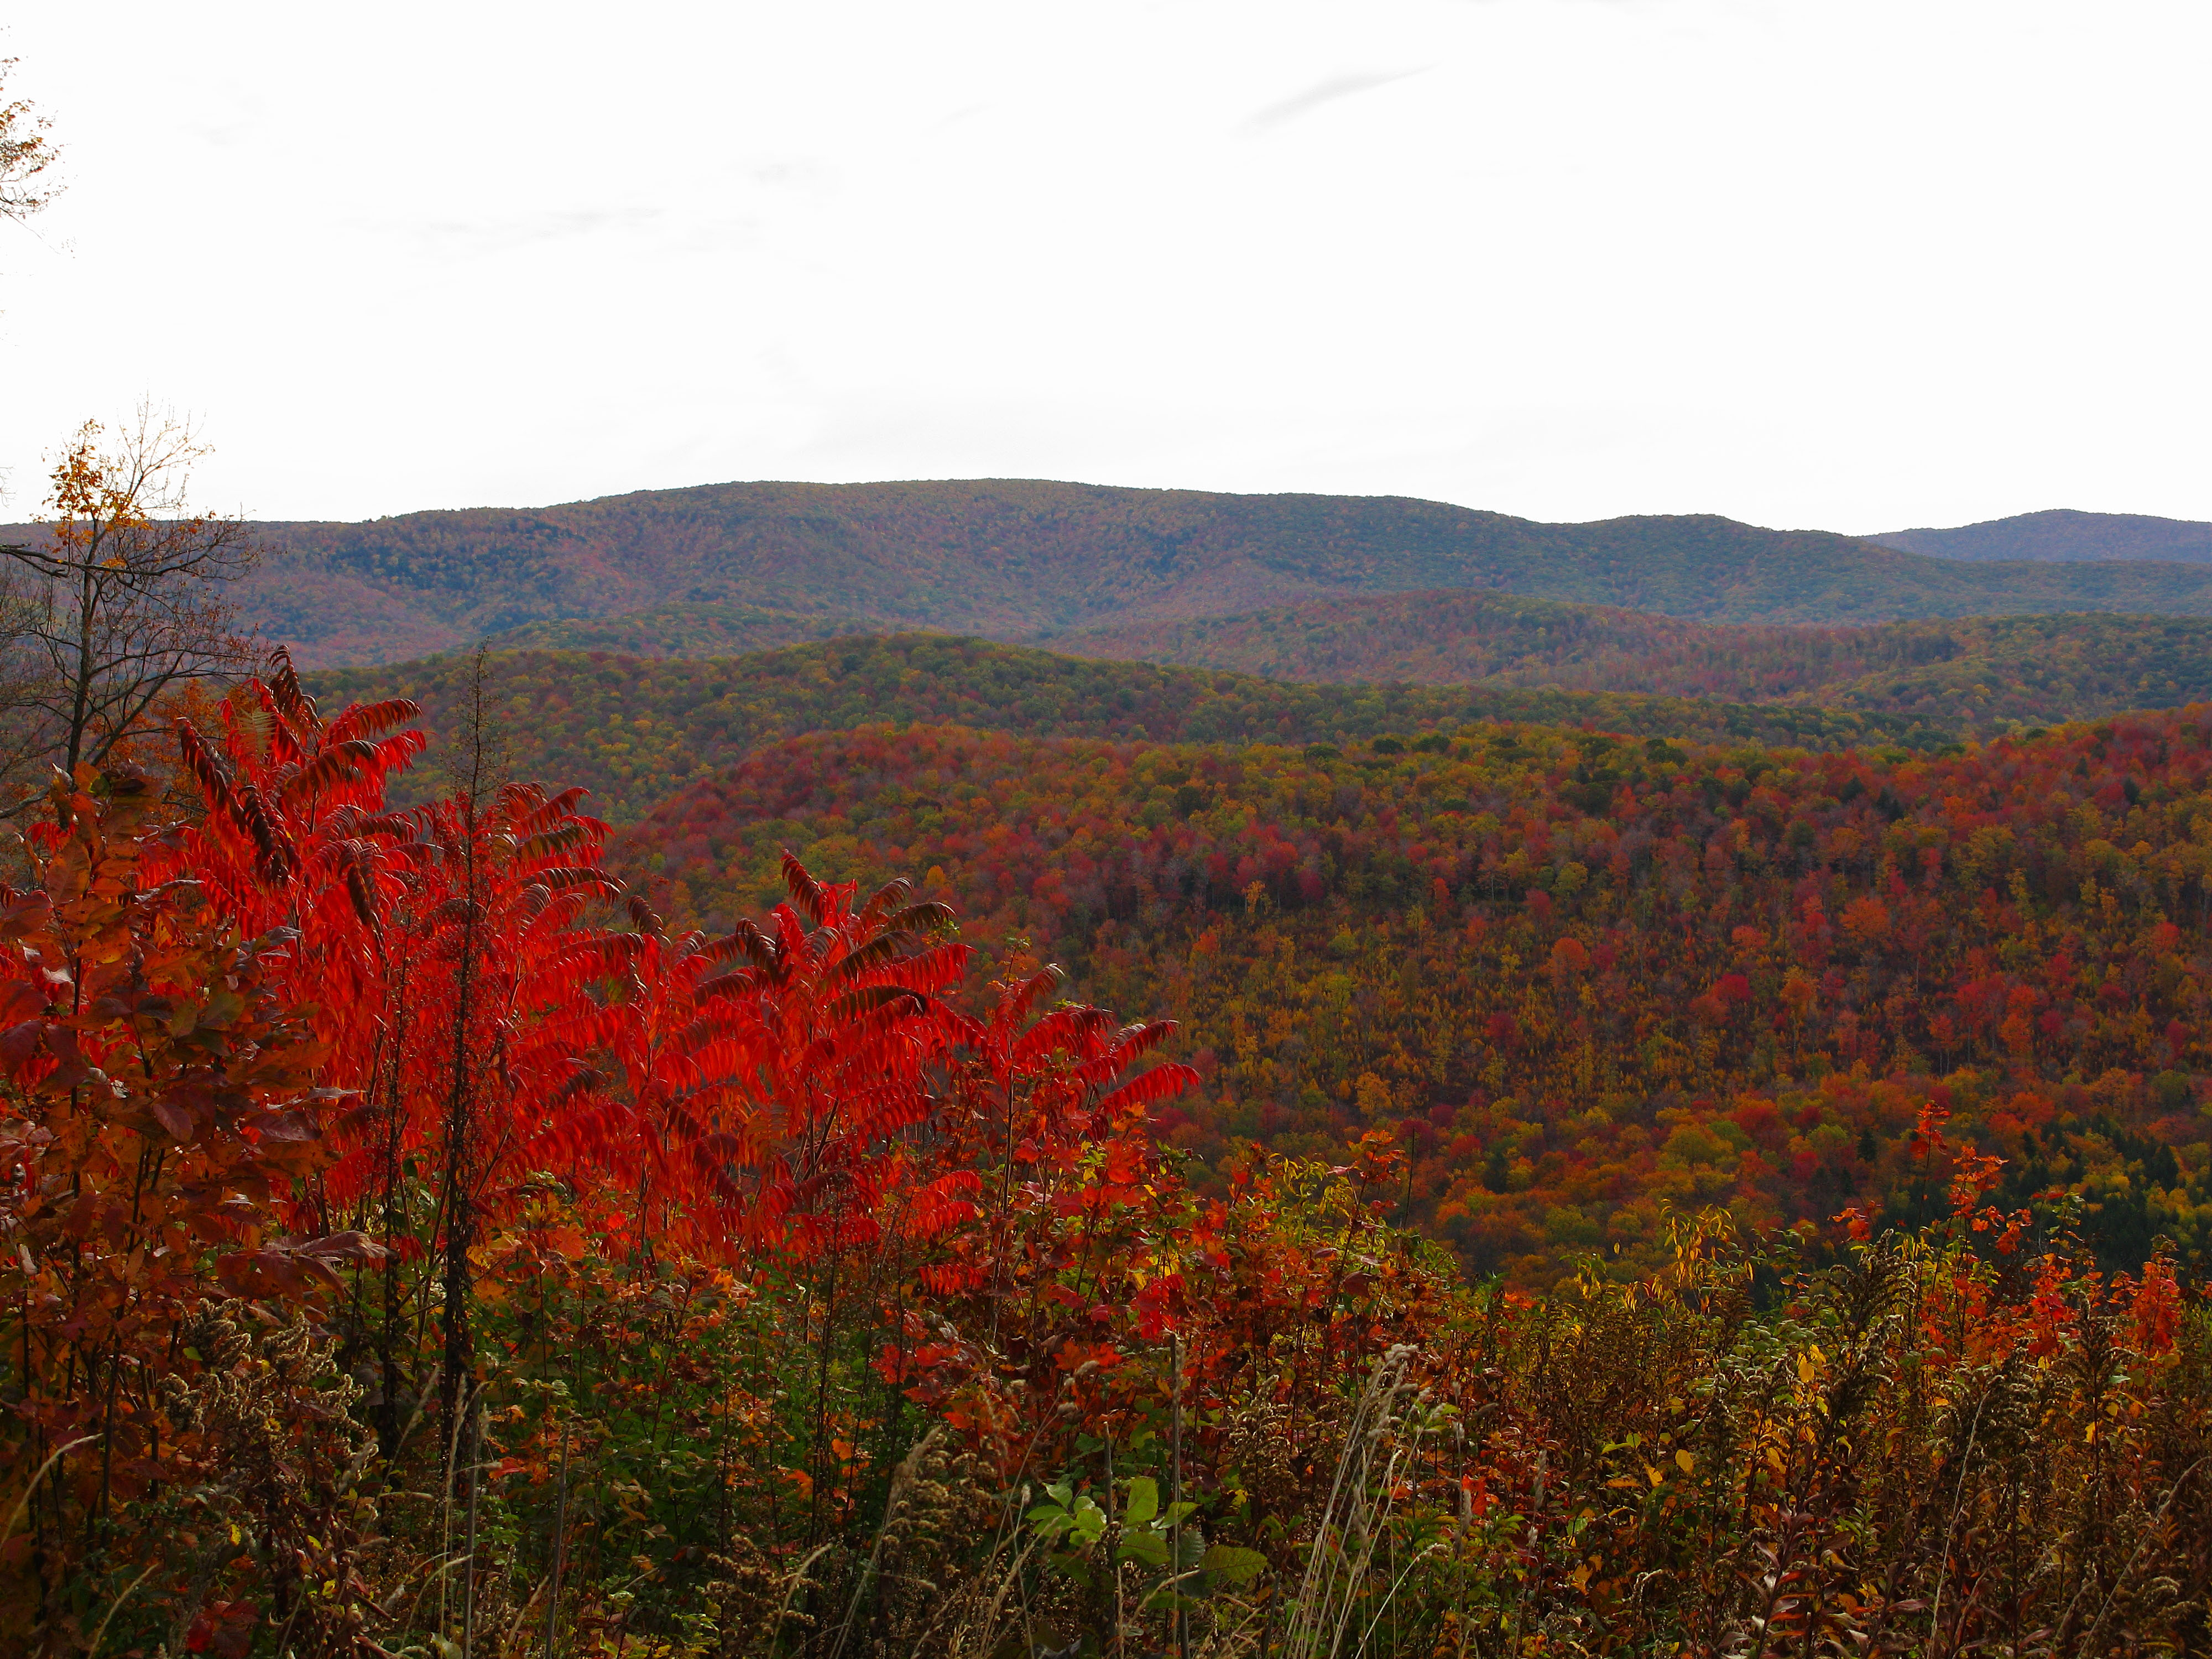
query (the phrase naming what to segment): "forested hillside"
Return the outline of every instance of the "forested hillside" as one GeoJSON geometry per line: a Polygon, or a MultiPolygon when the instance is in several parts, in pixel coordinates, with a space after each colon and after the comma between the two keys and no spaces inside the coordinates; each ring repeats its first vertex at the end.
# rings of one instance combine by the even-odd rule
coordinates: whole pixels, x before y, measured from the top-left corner
{"type": "Polygon", "coordinates": [[[23,841],[36,884],[0,896],[1,1261],[0,1643],[39,1659],[108,1652],[339,1659],[410,1654],[756,1659],[1194,1652],[1218,1659],[1456,1654],[1729,1652],[1778,1638],[1923,1655],[1989,1648],[2030,1624],[2064,1652],[2199,1651],[2212,1576],[2212,1332],[2192,1267],[2143,1226],[2201,1238],[2203,1146],[2193,1075],[2050,1077],[2129,1040],[2128,1059],[2197,1060],[2193,1036],[2142,1030],[2133,1006],[2196,1007],[2203,875],[2174,843],[2207,760],[2193,721],[2146,722],[1911,772],[1841,757],[1622,755],[1540,730],[1346,757],[886,731],[794,742],[716,804],[773,805],[836,866],[903,851],[1028,876],[1023,837],[1079,851],[1031,891],[1038,925],[1091,908],[1101,967],[1200,1012],[1196,1069],[1161,1058],[1171,1026],[1079,1004],[1002,945],[975,971],[1018,889],[975,883],[993,914],[971,923],[900,881],[869,892],[779,860],[773,902],[714,936],[676,928],[613,878],[574,796],[487,781],[477,747],[422,809],[387,811],[383,791],[421,752],[404,704],[320,713],[282,671],[172,732],[183,774],[171,799],[135,763],[59,779],[23,841]],[[1876,1079],[1879,1024],[1827,1011],[1948,962],[1931,910],[1970,939],[1954,1001],[1974,1068],[1876,1079]],[[1425,781],[1482,791],[1551,870],[1445,847],[1442,823],[1391,817],[1425,781]],[[1454,1103],[1466,1039],[1433,975],[1450,961],[1524,988],[1475,1037],[1504,1068],[1454,1103]],[[1717,1099],[1718,1033],[1782,1006],[1752,1091],[1717,1099]],[[1340,1104],[1284,1097],[1291,1039],[1326,1082],[1332,1043],[1375,1059],[1340,1104]],[[1317,893],[1242,810],[1261,789],[1322,860],[1317,893]],[[1464,1280],[1407,1214],[1551,1296],[1464,1280]],[[1262,1135],[1315,1139],[1319,1159],[1215,1144],[1248,1117],[1262,1135]],[[1545,1091],[1565,1047],[1607,1057],[1569,1101],[1545,1091]],[[1807,1198],[1854,1202],[1835,1224],[1759,1231],[1807,1198]],[[1607,853],[1578,816],[1610,787],[1626,831],[1607,853]],[[1760,862],[1795,864],[1791,911],[1769,915],[1760,862]],[[1732,963],[1690,1008],[1698,1034],[1678,1042],[1665,1005],[1732,963]],[[1072,825],[1069,806],[1127,808],[1142,832],[1072,825]],[[1305,1031],[1278,1030],[1285,989],[1314,981],[1305,1031]],[[1737,926],[1723,947],[1687,907],[1700,896],[1737,926]],[[1611,1072],[1632,1025],[1651,1080],[1611,1072]],[[1448,1085],[1423,1116],[1404,1073],[1448,1085]],[[1028,818],[975,812],[981,787],[1028,818]]]}
{"type": "Polygon", "coordinates": [[[2191,619],[2077,614],[1899,624],[1873,632],[1856,665],[1862,672],[1782,700],[1842,711],[1878,710],[1964,732],[1991,732],[2004,727],[2076,720],[2129,710],[2172,707],[2212,698],[2212,624],[2191,619]]]}
{"type": "Polygon", "coordinates": [[[2212,563],[2212,523],[2130,514],[2093,513],[2061,509],[2033,513],[1948,529],[1922,528],[1882,533],[1866,539],[1899,550],[1941,557],[1972,561],[2156,561],[2195,563],[2212,563]]]}
{"type": "Polygon", "coordinates": [[[2212,622],[2097,614],[1915,622],[1840,629],[1709,624],[1640,612],[1498,594],[1442,592],[1334,599],[1237,617],[1133,624],[1056,636],[1054,648],[1095,656],[1188,664],[1315,682],[1387,680],[1658,694],[1878,711],[1966,733],[2185,702],[2212,696],[2212,622]]]}
{"type": "Polygon", "coordinates": [[[1087,626],[1243,613],[1332,593],[1488,589],[1722,622],[1834,623],[2093,610],[2160,615],[2212,615],[2212,569],[2167,563],[1975,563],[1928,557],[1829,532],[1766,530],[1712,516],[1638,517],[1560,526],[1407,498],[1232,495],[990,480],[846,485],[738,483],[653,492],[537,509],[422,513],[361,524],[275,524],[261,526],[270,542],[291,549],[245,590],[251,616],[308,665],[387,662],[537,625],[645,617],[616,624],[624,636],[763,643],[744,613],[768,610],[830,632],[854,619],[1016,641],[1087,626]],[[696,625],[679,617],[690,605],[711,608],[696,625]]]}
{"type": "Polygon", "coordinates": [[[678,600],[648,610],[610,617],[533,623],[489,637],[485,642],[495,648],[609,653],[653,659],[736,655],[816,640],[885,631],[882,623],[868,618],[826,614],[805,615],[726,602],[678,600]]]}
{"type": "MultiPolygon", "coordinates": [[[[1090,660],[969,639],[909,635],[855,638],[738,658],[659,661],[598,653],[526,651],[485,655],[486,703],[505,762],[517,775],[589,788],[595,810],[620,823],[635,818],[680,786],[737,760],[757,744],[793,734],[885,721],[951,722],[1026,733],[1238,741],[1334,739],[1492,717],[1593,724],[1617,732],[1788,742],[1821,747],[1866,743],[1941,744],[1950,733],[1887,715],[1612,694],[1501,688],[1291,684],[1237,673],[1090,660]]],[[[321,671],[307,678],[318,696],[370,701],[403,696],[419,702],[434,744],[448,743],[471,701],[475,658],[458,654],[384,668],[321,671]]],[[[404,799],[435,785],[436,767],[398,786],[404,799]]]]}
{"type": "Polygon", "coordinates": [[[1168,1118],[1176,1143],[1218,1160],[1240,1136],[1300,1156],[1339,1159],[1368,1127],[1387,1127],[1413,1152],[1401,1212],[1456,1243],[1472,1269],[1543,1285],[1589,1249],[1632,1274],[1663,1257],[1668,1212],[1710,1201],[1763,1227],[1820,1220],[1852,1204],[1909,1220],[1931,1213],[1911,1143],[1918,1114],[1936,1102],[2008,1164],[2005,1199],[2076,1227],[2119,1263],[2166,1234],[2200,1265],[2212,1250],[2212,1126],[2203,1104],[2212,978],[2212,753],[2203,707],[1931,757],[1644,743],[1528,726],[1474,726],[1337,748],[1147,744],[885,729],[791,739],[681,793],[619,842],[616,860],[677,913],[720,927],[771,894],[784,848],[827,875],[867,883],[901,869],[958,907],[996,973],[1058,959],[1084,999],[1153,1008],[1183,1023],[1176,1050],[1203,1082],[1168,1118]]]}

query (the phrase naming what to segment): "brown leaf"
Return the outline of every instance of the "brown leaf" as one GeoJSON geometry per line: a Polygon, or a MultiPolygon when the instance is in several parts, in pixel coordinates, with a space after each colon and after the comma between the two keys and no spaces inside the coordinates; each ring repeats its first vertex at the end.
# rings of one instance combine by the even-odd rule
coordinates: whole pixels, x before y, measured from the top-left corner
{"type": "Polygon", "coordinates": [[[357,1264],[378,1262],[386,1259],[390,1252],[361,1231],[349,1231],[301,1243],[297,1248],[301,1254],[328,1261],[337,1261],[357,1264]]]}
{"type": "Polygon", "coordinates": [[[21,1070],[39,1050],[45,1028],[44,1021],[34,1018],[21,1022],[0,1035],[0,1064],[13,1071],[21,1070]]]}

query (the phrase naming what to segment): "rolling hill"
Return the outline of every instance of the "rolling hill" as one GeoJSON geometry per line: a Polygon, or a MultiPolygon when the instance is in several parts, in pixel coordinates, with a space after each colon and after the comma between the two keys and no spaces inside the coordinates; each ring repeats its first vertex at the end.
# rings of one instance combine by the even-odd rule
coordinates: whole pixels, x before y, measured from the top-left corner
{"type": "Polygon", "coordinates": [[[1865,538],[1897,550],[1963,561],[2153,561],[2212,564],[2212,523],[2146,516],[2055,509],[1947,529],[1922,528],[1888,532],[1865,538]]]}
{"type": "Polygon", "coordinates": [[[485,643],[498,650],[524,649],[611,653],[652,659],[689,658],[738,655],[809,641],[884,631],[882,623],[865,617],[802,614],[728,602],[676,600],[646,611],[596,618],[574,618],[530,623],[489,638],[485,643]]]}
{"type": "Polygon", "coordinates": [[[1915,622],[1838,629],[1702,623],[1645,613],[1495,593],[1448,592],[1336,598],[1235,617],[1121,625],[1058,636],[1054,648],[1088,655],[1212,667],[1319,683],[1399,679],[1419,683],[1652,694],[1894,713],[1966,734],[2212,698],[2212,621],[2094,613],[1915,622]]]}
{"type": "Polygon", "coordinates": [[[921,629],[1047,643],[1066,631],[1244,613],[1323,597],[1434,590],[1492,590],[1723,623],[1856,623],[1913,617],[2095,611],[2212,615],[2212,568],[2178,562],[1982,562],[1931,557],[1830,532],[1766,530],[1712,516],[1640,517],[1562,526],[1406,498],[1232,495],[1020,481],[957,481],[848,485],[736,483],[629,495],[539,509],[421,513],[360,524],[270,524],[268,538],[292,550],[254,578],[245,594],[248,613],[307,665],[376,664],[499,636],[512,643],[650,647],[656,654],[755,646],[867,625],[884,631],[921,629]],[[562,631],[581,623],[612,631],[584,637],[562,631]]]}
{"type": "MultiPolygon", "coordinates": [[[[786,736],[884,722],[951,724],[1019,733],[1164,740],[1337,742],[1498,720],[1593,725],[1636,736],[1761,741],[1825,750],[1856,744],[1941,745],[1951,734],[1886,714],[1544,689],[1296,684],[1220,671],[1091,660],[971,639],[907,634],[821,642],[738,657],[657,660],[603,653],[516,651],[486,655],[492,738],[515,776],[592,790],[591,810],[619,823],[635,820],[673,791],[786,736]]],[[[408,664],[313,671],[303,676],[312,694],[333,704],[404,695],[420,701],[434,746],[429,763],[402,784],[395,797],[411,802],[441,787],[437,756],[468,698],[471,659],[453,654],[408,664]]]]}
{"type": "MultiPolygon", "coordinates": [[[[627,823],[679,787],[767,741],[887,720],[1046,735],[1315,741],[1410,734],[1485,719],[1588,725],[1637,736],[1790,744],[1819,750],[1863,743],[1922,749],[1999,732],[2212,698],[2212,621],[2090,614],[1915,623],[1836,629],[1706,624],[1626,611],[1492,593],[1445,592],[1346,598],[1230,617],[1146,624],[1060,636],[1054,652],[937,634],[856,635],[736,655],[675,658],[602,650],[499,650],[486,658],[501,731],[522,775],[586,784],[600,813],[627,823]]],[[[470,673],[468,656],[448,654],[409,663],[310,672],[316,694],[362,701],[405,694],[422,702],[433,735],[449,733],[470,673]]],[[[726,605],[706,613],[739,637],[775,637],[793,618],[726,605]]],[[[535,624],[526,637],[629,641],[613,623],[535,624]]]]}

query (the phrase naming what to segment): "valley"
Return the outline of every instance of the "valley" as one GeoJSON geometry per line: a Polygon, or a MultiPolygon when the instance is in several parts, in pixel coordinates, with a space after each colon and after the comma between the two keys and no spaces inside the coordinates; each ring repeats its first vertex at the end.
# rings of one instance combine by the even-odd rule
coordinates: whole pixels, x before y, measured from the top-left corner
{"type": "MultiPolygon", "coordinates": [[[[973,489],[946,529],[947,487],[876,486],[869,518],[829,512],[863,497],[799,491],[761,523],[714,532],[812,562],[796,586],[749,565],[750,593],[526,623],[475,652],[309,672],[306,686],[328,703],[417,701],[434,763],[392,782],[401,803],[434,794],[438,752],[481,742],[511,775],[587,790],[586,806],[617,826],[611,866],[676,925],[721,933],[775,900],[787,851],[824,878],[869,887],[903,876],[954,907],[989,974],[1021,975],[1055,962],[1080,1000],[1170,1013],[1199,1087],[1160,1118],[1170,1142],[1211,1170],[1246,1144],[1325,1159],[1382,1128],[1408,1154],[1399,1214],[1452,1245],[1468,1270],[1544,1285],[1593,1245],[1644,1273],[1673,1208],[1717,1200],[1763,1230],[1814,1222],[1851,1202],[1932,1214],[1903,1143],[1930,1094],[2020,1170],[2071,1169],[2089,1233],[2118,1262],[2160,1231],[2203,1255],[2211,1129],[2200,1112],[2204,842],[2212,801],[2199,787],[2212,684],[2212,618],[2088,611],[1870,622],[1722,621],[1473,586],[1388,590],[1449,568],[1453,547],[1519,558],[1562,530],[1407,504],[1267,501],[1031,486],[973,489]],[[891,527],[934,534],[936,581],[970,576],[984,526],[998,585],[907,589],[870,615],[851,584],[884,564],[891,527]],[[1052,602],[1094,618],[1012,643],[952,631],[964,616],[1020,633],[1052,602]],[[1267,582],[1373,584],[1214,615],[1180,613],[1264,595],[1267,582]],[[1227,539],[1261,520],[1306,551],[1266,565],[1227,539]],[[883,631],[883,610],[919,611],[932,631],[883,631]],[[1384,558],[1375,550],[1413,525],[1429,539],[1384,558]]],[[[1713,521],[1635,520],[1583,530],[1688,580],[1691,546],[1741,555],[1768,534],[1713,521]]],[[[495,605],[497,562],[453,525],[382,532],[416,550],[392,570],[439,571],[495,605]]],[[[624,578],[649,585],[719,568],[731,543],[676,540],[624,578]]]]}

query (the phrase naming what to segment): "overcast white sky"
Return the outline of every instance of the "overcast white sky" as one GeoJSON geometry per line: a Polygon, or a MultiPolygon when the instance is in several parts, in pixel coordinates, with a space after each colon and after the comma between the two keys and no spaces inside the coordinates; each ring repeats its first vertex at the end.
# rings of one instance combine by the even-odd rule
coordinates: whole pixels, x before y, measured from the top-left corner
{"type": "Polygon", "coordinates": [[[2199,0],[1176,0],[1171,3],[135,3],[15,8],[0,47],[65,146],[69,194],[30,231],[0,222],[0,450],[18,516],[36,507],[42,454],[76,422],[152,396],[195,412],[218,447],[202,495],[263,517],[361,517],[436,506],[526,505],[720,479],[1044,477],[1115,483],[1418,495],[1549,519],[1712,510],[1766,525],[1868,532],[2065,506],[2212,519],[2212,5],[2199,0]]]}

